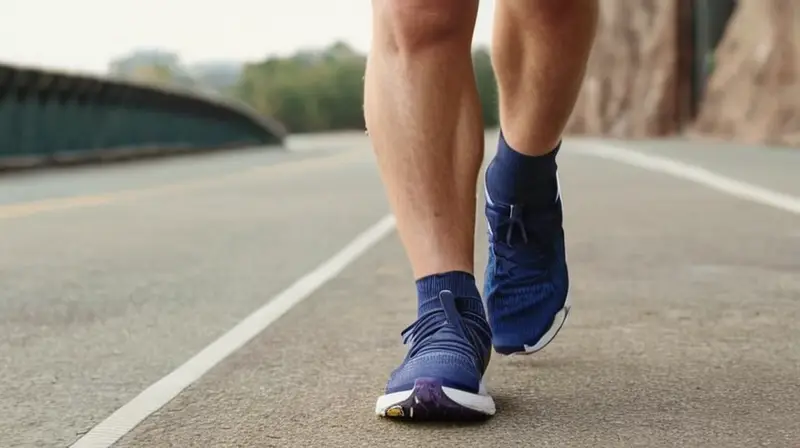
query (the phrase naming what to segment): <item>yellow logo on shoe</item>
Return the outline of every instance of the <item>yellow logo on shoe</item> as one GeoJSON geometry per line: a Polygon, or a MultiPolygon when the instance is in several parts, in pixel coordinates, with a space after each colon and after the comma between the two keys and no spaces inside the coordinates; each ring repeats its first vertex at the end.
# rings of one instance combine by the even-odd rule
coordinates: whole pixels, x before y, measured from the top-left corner
{"type": "Polygon", "coordinates": [[[386,410],[385,415],[392,418],[403,417],[404,415],[404,411],[402,407],[398,405],[393,407],[386,410]]]}

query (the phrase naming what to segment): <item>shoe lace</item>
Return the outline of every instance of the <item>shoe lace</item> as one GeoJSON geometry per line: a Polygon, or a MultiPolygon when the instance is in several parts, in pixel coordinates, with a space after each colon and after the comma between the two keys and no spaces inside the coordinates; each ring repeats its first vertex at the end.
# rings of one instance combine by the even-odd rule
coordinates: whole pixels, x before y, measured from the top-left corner
{"type": "Polygon", "coordinates": [[[513,247],[512,242],[515,230],[519,230],[521,236],[524,243],[528,244],[528,235],[524,224],[523,215],[523,209],[521,206],[512,204],[508,207],[510,208],[508,216],[501,221],[501,226],[506,224],[507,228],[505,238],[506,246],[513,247]]]}
{"type": "Polygon", "coordinates": [[[439,293],[438,297],[441,303],[442,307],[425,312],[413,323],[402,331],[403,343],[410,345],[408,356],[410,358],[430,350],[444,349],[461,353],[473,359],[483,359],[483,355],[478,349],[481,345],[483,340],[490,338],[489,330],[479,323],[484,317],[476,312],[465,310],[459,310],[456,297],[450,290],[444,290],[439,293]],[[452,328],[462,338],[433,338],[437,333],[446,328],[452,328]]]}
{"type": "Polygon", "coordinates": [[[549,239],[544,233],[551,227],[551,223],[544,221],[552,219],[551,214],[547,213],[538,213],[534,216],[526,216],[526,209],[521,205],[508,205],[508,213],[501,218],[497,226],[498,235],[494,236],[494,251],[497,262],[497,274],[513,276],[513,272],[517,267],[522,267],[528,270],[545,270],[552,248],[548,243],[549,239]],[[535,225],[526,227],[526,218],[543,220],[535,225]],[[534,251],[529,247],[522,247],[530,244],[535,245],[534,251]]]}

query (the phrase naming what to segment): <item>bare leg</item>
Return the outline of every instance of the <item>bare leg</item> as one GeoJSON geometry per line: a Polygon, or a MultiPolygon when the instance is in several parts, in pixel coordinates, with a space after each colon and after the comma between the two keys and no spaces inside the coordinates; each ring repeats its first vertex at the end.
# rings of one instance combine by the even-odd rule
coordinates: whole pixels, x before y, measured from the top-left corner
{"type": "Polygon", "coordinates": [[[551,342],[564,323],[570,309],[568,297],[569,284],[556,160],[562,134],[576,101],[584,76],[598,16],[598,0],[497,0],[492,55],[500,93],[501,136],[496,154],[487,168],[486,179],[487,206],[486,217],[492,232],[484,292],[495,349],[504,354],[537,352],[551,342]]]}
{"type": "Polygon", "coordinates": [[[383,416],[422,419],[449,417],[471,418],[492,415],[495,411],[494,401],[480,387],[491,354],[491,336],[474,276],[474,235],[477,174],[483,157],[483,129],[471,57],[471,39],[477,13],[477,0],[373,0],[374,40],[366,71],[365,104],[366,120],[390,203],[397,219],[398,231],[410,260],[416,280],[419,319],[409,328],[409,355],[393,373],[376,405],[376,413],[383,416]]]}
{"type": "Polygon", "coordinates": [[[497,0],[495,14],[492,54],[499,87],[501,127],[509,145],[524,154],[537,155],[547,153],[557,145],[575,104],[584,76],[589,53],[594,39],[598,14],[598,0],[497,0]]]}
{"type": "Polygon", "coordinates": [[[365,86],[365,108],[366,120],[390,203],[397,219],[398,230],[417,278],[449,271],[473,272],[476,180],[483,153],[483,130],[471,59],[471,39],[477,13],[477,0],[373,0],[373,44],[367,66],[365,86]]]}

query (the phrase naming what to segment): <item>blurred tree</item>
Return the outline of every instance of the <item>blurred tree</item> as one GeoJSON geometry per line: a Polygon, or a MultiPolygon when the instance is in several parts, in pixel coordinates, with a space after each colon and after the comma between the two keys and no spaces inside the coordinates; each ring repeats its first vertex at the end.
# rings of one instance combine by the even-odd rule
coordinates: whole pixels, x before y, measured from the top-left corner
{"type": "MultiPolygon", "coordinates": [[[[363,86],[366,57],[353,49],[345,43],[338,42],[320,51],[301,51],[289,57],[272,57],[260,62],[246,65],[233,91],[234,96],[248,104],[259,112],[280,120],[290,131],[294,133],[334,130],[365,129],[363,114],[363,86]]],[[[487,49],[478,49],[474,52],[475,74],[483,104],[483,116],[487,126],[497,126],[496,91],[490,57],[487,49]]]]}
{"type": "Polygon", "coordinates": [[[482,114],[485,127],[489,128],[497,126],[499,122],[498,109],[498,98],[494,73],[489,52],[484,46],[473,51],[473,62],[478,92],[480,96],[482,105],[482,114]]]}
{"type": "Polygon", "coordinates": [[[132,68],[126,75],[127,78],[141,82],[152,84],[163,84],[168,85],[174,82],[174,75],[170,67],[163,64],[153,64],[151,65],[143,65],[132,68]]]}
{"type": "Polygon", "coordinates": [[[137,50],[113,60],[109,64],[108,72],[110,76],[124,78],[129,77],[134,74],[140,69],[144,67],[160,67],[175,72],[180,65],[180,58],[176,53],[159,50],[137,50]]]}
{"type": "Polygon", "coordinates": [[[108,74],[113,78],[136,81],[151,84],[178,87],[197,90],[206,93],[223,92],[235,82],[239,74],[238,69],[240,64],[232,63],[220,63],[208,62],[191,67],[187,69],[182,63],[178,54],[160,50],[137,50],[113,60],[109,63],[108,74]]]}

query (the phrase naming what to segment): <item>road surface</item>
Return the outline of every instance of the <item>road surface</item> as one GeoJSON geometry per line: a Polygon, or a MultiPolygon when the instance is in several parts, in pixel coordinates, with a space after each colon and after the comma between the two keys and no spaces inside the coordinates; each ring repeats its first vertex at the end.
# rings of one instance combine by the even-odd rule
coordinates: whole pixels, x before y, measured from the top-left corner
{"type": "MultiPolygon", "coordinates": [[[[253,150],[12,175],[0,178],[0,447],[116,446],[121,447],[391,447],[400,446],[595,447],[800,447],[800,158],[800,151],[678,141],[626,142],[571,139],[560,157],[574,307],[566,328],[551,346],[534,358],[494,358],[487,381],[499,407],[492,420],[478,425],[412,425],[383,421],[374,416],[374,405],[389,372],[404,356],[399,333],[415,315],[412,277],[395,233],[365,136],[347,135],[295,138],[290,152],[253,150]]],[[[478,267],[485,263],[485,227],[476,231],[478,267]]]]}

